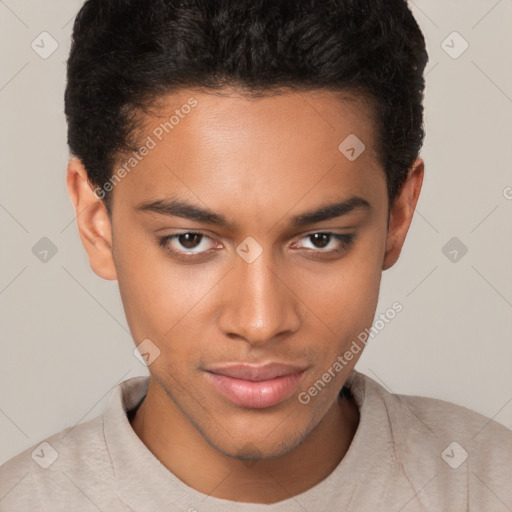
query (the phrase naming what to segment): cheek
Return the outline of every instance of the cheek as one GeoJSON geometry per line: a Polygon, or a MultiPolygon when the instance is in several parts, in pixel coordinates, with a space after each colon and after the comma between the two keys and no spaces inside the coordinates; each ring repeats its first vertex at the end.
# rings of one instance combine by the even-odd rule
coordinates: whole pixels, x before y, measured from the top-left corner
{"type": "Polygon", "coordinates": [[[313,311],[319,311],[318,315],[311,316],[307,326],[308,339],[315,339],[314,350],[312,354],[315,364],[298,397],[301,404],[307,404],[310,409],[310,415],[315,418],[324,415],[327,407],[332,403],[340,388],[363,353],[365,345],[361,342],[360,335],[372,325],[378,301],[381,274],[380,263],[380,251],[370,251],[362,247],[354,253],[352,258],[347,258],[343,265],[339,265],[339,271],[330,273],[330,278],[320,282],[316,280],[316,289],[323,285],[323,292],[309,295],[316,298],[313,311]]]}
{"type": "Polygon", "coordinates": [[[174,311],[179,305],[179,296],[172,270],[173,266],[165,265],[165,254],[149,236],[134,229],[131,233],[117,231],[114,241],[115,257],[119,288],[126,316],[135,341],[142,339],[162,336],[162,331],[170,329],[173,320],[168,315],[168,311],[174,311]]]}
{"type": "Polygon", "coordinates": [[[308,298],[305,302],[329,330],[331,334],[336,335],[338,340],[338,347],[366,328],[372,323],[377,305],[382,271],[381,267],[385,240],[383,236],[378,239],[367,236],[368,241],[361,242],[351,253],[323,273],[312,275],[308,279],[302,278],[305,287],[301,293],[308,298]]]}
{"type": "Polygon", "coordinates": [[[127,320],[136,342],[148,338],[162,341],[176,336],[178,332],[191,323],[201,308],[201,304],[215,286],[218,279],[219,270],[214,264],[196,265],[179,265],[170,258],[155,240],[150,240],[148,236],[140,235],[139,242],[134,243],[135,233],[133,237],[117,237],[116,242],[116,251],[119,256],[116,260],[119,288],[127,320]]]}

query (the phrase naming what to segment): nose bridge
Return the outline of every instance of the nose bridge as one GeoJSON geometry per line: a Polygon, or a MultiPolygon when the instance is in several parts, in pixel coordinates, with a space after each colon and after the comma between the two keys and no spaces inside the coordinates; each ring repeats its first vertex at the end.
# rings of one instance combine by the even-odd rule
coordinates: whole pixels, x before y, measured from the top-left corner
{"type": "Polygon", "coordinates": [[[271,249],[262,251],[253,261],[242,256],[236,261],[234,270],[230,273],[231,278],[230,289],[219,318],[220,328],[226,335],[243,337],[250,344],[262,344],[273,339],[279,334],[296,331],[300,325],[300,320],[294,295],[288,288],[280,276],[272,257],[271,249]]]}

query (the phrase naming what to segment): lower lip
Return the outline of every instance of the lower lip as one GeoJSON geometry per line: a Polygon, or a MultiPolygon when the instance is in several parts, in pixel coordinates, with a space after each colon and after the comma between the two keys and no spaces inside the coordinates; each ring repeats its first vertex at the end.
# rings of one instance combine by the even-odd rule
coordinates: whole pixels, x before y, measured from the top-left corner
{"type": "Polygon", "coordinates": [[[207,377],[216,390],[226,398],[236,405],[243,407],[260,409],[274,406],[288,398],[298,386],[305,371],[299,373],[287,375],[268,380],[260,381],[259,382],[233,378],[209,372],[206,372],[207,377]]]}

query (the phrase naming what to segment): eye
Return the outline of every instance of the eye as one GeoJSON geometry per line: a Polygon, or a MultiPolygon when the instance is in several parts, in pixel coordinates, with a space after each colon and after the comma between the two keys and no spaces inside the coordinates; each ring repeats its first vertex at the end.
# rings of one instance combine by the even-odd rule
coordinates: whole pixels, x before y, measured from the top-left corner
{"type": "Polygon", "coordinates": [[[353,244],[355,236],[354,234],[340,234],[328,232],[315,232],[307,235],[294,245],[299,244],[299,248],[303,248],[314,253],[330,255],[331,254],[341,254],[347,251],[353,244]],[[306,241],[305,245],[302,241],[306,241]]]}
{"type": "Polygon", "coordinates": [[[198,255],[203,254],[213,248],[212,239],[204,234],[197,232],[183,232],[159,238],[159,245],[165,249],[168,253],[176,255],[198,255]]]}
{"type": "MultiPolygon", "coordinates": [[[[215,244],[213,240],[208,236],[199,232],[188,231],[160,237],[158,237],[158,245],[164,249],[169,255],[179,258],[189,259],[209,255],[218,248],[219,244],[215,244]]],[[[352,246],[355,236],[354,234],[340,234],[328,232],[316,232],[305,236],[293,244],[293,248],[304,249],[308,253],[317,257],[325,257],[342,255],[352,246]]]]}

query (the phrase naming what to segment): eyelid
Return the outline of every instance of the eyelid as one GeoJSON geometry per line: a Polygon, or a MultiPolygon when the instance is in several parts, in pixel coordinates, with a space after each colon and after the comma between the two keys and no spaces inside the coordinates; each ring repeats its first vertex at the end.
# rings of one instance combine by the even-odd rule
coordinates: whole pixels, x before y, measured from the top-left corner
{"type": "MultiPolygon", "coordinates": [[[[209,235],[200,231],[188,229],[182,231],[178,231],[169,235],[159,236],[157,238],[160,246],[164,247],[172,240],[177,238],[182,235],[190,234],[195,235],[199,235],[202,237],[201,241],[206,238],[211,241],[215,240],[209,235]]],[[[199,255],[201,254],[205,254],[207,251],[196,253],[188,252],[184,249],[183,251],[168,251],[177,254],[181,254],[185,255],[190,254],[195,254],[199,255]]]]}
{"type": "MultiPolygon", "coordinates": [[[[313,235],[318,234],[327,235],[341,244],[346,247],[352,245],[355,239],[355,233],[338,233],[330,231],[314,231],[301,236],[298,240],[306,239],[313,235]]],[[[326,253],[333,252],[337,249],[323,250],[320,248],[317,249],[307,249],[312,252],[315,251],[319,253],[326,253]]]]}

